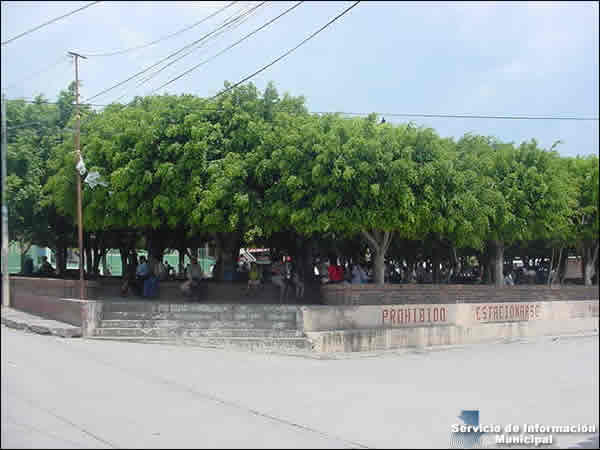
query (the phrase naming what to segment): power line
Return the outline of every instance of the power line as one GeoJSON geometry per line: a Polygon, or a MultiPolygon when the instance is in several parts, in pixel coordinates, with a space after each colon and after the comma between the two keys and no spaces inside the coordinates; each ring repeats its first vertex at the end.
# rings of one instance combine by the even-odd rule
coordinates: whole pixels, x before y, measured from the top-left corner
{"type": "MultiPolygon", "coordinates": [[[[30,104],[59,104],[59,102],[45,100],[39,101],[40,100],[30,99],[18,98],[16,99],[6,99],[6,101],[14,101],[19,102],[19,101],[30,104]]],[[[103,107],[110,106],[107,104],[95,104],[91,103],[83,104],[85,103],[80,103],[81,106],[94,106],[103,107]]]]}
{"type": "Polygon", "coordinates": [[[99,1],[95,1],[85,6],[70,12],[64,15],[51,20],[40,25],[34,28],[24,32],[8,40],[1,43],[1,45],[5,45],[17,39],[35,31],[45,26],[55,22],[61,19],[71,15],[79,11],[83,10],[101,2],[99,1]]]}
{"type": "Polygon", "coordinates": [[[214,96],[209,99],[210,100],[214,99],[227,92],[233,89],[244,82],[252,78],[276,63],[291,53],[312,38],[318,34],[334,22],[343,16],[360,3],[361,0],[357,1],[318,30],[313,33],[293,48],[289,50],[282,55],[252,74],[248,76],[231,86],[218,93],[214,96]]]}
{"type": "MultiPolygon", "coordinates": [[[[497,119],[520,120],[563,120],[586,121],[598,121],[599,117],[583,117],[551,116],[536,116],[514,115],[506,115],[502,116],[496,115],[478,115],[456,114],[425,114],[403,113],[374,113],[378,115],[394,117],[407,117],[430,118],[450,118],[473,119],[497,119]]],[[[316,112],[315,110],[314,114],[337,114],[363,116],[372,113],[343,112],[339,111],[335,112],[316,112]]]]}
{"type": "Polygon", "coordinates": [[[16,86],[20,82],[26,81],[36,77],[68,61],[65,56],[61,56],[61,58],[47,66],[20,79],[8,84],[7,87],[16,86]]]}
{"type": "Polygon", "coordinates": [[[239,2],[237,1],[233,1],[206,17],[197,22],[182,29],[166,36],[160,38],[149,43],[140,45],[117,51],[110,52],[104,53],[82,53],[83,56],[90,57],[95,57],[112,56],[126,53],[132,51],[137,50],[151,46],[157,43],[170,38],[178,35],[203,23],[221,12],[239,2]]]}
{"type": "Polygon", "coordinates": [[[294,5],[283,12],[260,27],[249,33],[234,43],[219,52],[211,57],[196,65],[184,72],[178,76],[168,81],[149,93],[151,94],[168,85],[178,80],[194,70],[207,63],[234,47],[251,36],[255,34],[259,31],[265,28],[277,20],[284,15],[301,5],[304,1],[299,1],[294,5]]]}
{"type": "MultiPolygon", "coordinates": [[[[173,57],[187,49],[197,44],[218,31],[223,28],[227,26],[238,19],[234,19],[228,20],[216,29],[206,34],[199,39],[187,45],[150,66],[149,66],[133,75],[125,80],[118,83],[86,99],[86,102],[102,95],[120,86],[142,74],[155,67],[165,61],[173,57]]],[[[263,5],[266,1],[259,4],[259,6],[263,5]]]]}
{"type": "MultiPolygon", "coordinates": [[[[312,114],[335,114],[361,116],[367,116],[371,114],[375,114],[379,116],[400,117],[435,118],[449,118],[472,119],[496,119],[519,120],[544,120],[589,121],[599,121],[599,117],[563,116],[532,116],[519,114],[511,115],[481,115],[459,114],[427,114],[405,113],[359,112],[327,111],[308,111],[312,114]]],[[[58,102],[44,101],[39,101],[28,99],[6,99],[6,101],[22,101],[26,103],[58,104],[58,102]]],[[[109,104],[81,103],[82,106],[89,106],[106,107],[111,105],[109,104]]],[[[197,111],[219,111],[219,108],[198,108],[197,111]]]]}
{"type": "MultiPolygon", "coordinates": [[[[258,6],[250,9],[250,10],[243,12],[241,16],[237,18],[238,22],[236,23],[232,23],[230,29],[224,29],[209,38],[207,41],[220,35],[228,31],[230,31],[236,28],[247,20],[262,5],[258,5],[258,6]]],[[[185,53],[167,64],[159,69],[155,72],[141,81],[136,87],[137,88],[141,86],[156,76],[162,71],[176,62],[187,56],[199,48],[196,47],[185,53]]],[[[127,91],[117,99],[118,100],[127,95],[127,91]]]]}

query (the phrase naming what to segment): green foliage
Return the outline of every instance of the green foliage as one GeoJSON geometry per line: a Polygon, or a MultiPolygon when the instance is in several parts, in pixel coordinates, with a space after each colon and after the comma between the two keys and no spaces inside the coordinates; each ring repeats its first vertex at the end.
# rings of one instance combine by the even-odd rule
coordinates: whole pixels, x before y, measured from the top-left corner
{"type": "Polygon", "coordinates": [[[555,151],[549,151],[539,148],[535,140],[523,143],[517,148],[511,143],[507,144],[498,142],[492,139],[475,136],[466,136],[458,142],[458,155],[463,170],[470,170],[472,186],[473,206],[478,206],[476,221],[483,241],[500,241],[508,244],[518,241],[526,241],[536,239],[561,239],[568,229],[568,220],[572,205],[572,194],[565,172],[561,167],[561,159],[555,151]]]}
{"type": "Polygon", "coordinates": [[[599,229],[598,198],[600,189],[599,184],[599,161],[597,155],[585,157],[566,158],[563,165],[567,173],[569,184],[572,188],[573,192],[574,204],[571,216],[571,227],[572,245],[586,241],[598,240],[599,229]]]}
{"type": "MultiPolygon", "coordinates": [[[[129,106],[114,104],[98,113],[84,107],[81,148],[88,171],[98,171],[109,186],[83,187],[84,223],[85,231],[134,231],[153,236],[174,235],[172,245],[180,247],[184,235],[232,232],[252,242],[265,242],[271,236],[335,239],[359,249],[362,244],[356,237],[362,235],[385,251],[386,232],[404,245],[431,240],[458,248],[482,249],[491,240],[505,243],[542,242],[565,245],[598,238],[598,158],[561,158],[555,150],[540,149],[534,140],[517,145],[471,134],[457,141],[441,138],[431,129],[377,122],[375,114],[363,119],[350,119],[335,115],[310,115],[302,98],[279,94],[271,82],[262,93],[252,84],[240,86],[212,101],[189,95],[136,98],[129,106]]],[[[74,84],[60,93],[57,104],[13,102],[8,103],[8,181],[11,239],[41,243],[53,241],[60,220],[75,224],[76,184],[74,140],[74,84]]]]}

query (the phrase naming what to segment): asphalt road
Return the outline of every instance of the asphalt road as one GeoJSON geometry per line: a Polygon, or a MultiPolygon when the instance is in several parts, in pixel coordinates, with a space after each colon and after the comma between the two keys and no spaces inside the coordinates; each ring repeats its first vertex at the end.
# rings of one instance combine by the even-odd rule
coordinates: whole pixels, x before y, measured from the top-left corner
{"type": "MultiPolygon", "coordinates": [[[[1,326],[1,448],[448,448],[452,424],[459,422],[456,417],[463,409],[479,409],[481,424],[599,424],[598,336],[554,339],[546,338],[528,342],[487,344],[436,351],[386,352],[368,355],[340,355],[338,359],[321,360],[300,357],[164,345],[82,340],[31,334],[1,326]]],[[[590,435],[560,434],[554,442],[563,448],[590,435]]]]}

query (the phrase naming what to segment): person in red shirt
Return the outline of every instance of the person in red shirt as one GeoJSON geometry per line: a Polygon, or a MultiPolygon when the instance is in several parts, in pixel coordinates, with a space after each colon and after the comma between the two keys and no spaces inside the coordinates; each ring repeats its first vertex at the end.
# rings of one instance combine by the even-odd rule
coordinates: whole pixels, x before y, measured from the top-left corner
{"type": "Polygon", "coordinates": [[[336,261],[332,259],[328,268],[328,272],[329,278],[330,283],[340,283],[344,281],[344,271],[342,267],[338,265],[336,261]]]}

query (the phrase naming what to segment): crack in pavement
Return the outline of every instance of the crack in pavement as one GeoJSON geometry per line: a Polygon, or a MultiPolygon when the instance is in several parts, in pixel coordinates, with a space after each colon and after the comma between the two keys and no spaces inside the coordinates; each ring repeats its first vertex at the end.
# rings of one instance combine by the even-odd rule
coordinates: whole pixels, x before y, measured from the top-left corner
{"type": "Polygon", "coordinates": [[[38,403],[33,400],[20,395],[18,395],[13,392],[6,392],[7,395],[11,395],[29,404],[31,407],[36,408],[49,414],[59,420],[71,426],[96,440],[103,443],[107,445],[111,448],[120,448],[112,443],[96,435],[90,431],[64,417],[63,417],[49,409],[45,408],[38,403]]]}
{"type": "Polygon", "coordinates": [[[316,434],[324,438],[336,440],[344,443],[352,448],[370,449],[371,448],[363,444],[338,437],[308,426],[302,425],[289,420],[271,415],[251,408],[233,401],[224,399],[205,392],[198,391],[193,388],[171,380],[157,376],[149,374],[140,370],[130,369],[102,359],[89,351],[82,348],[76,348],[72,345],[63,347],[70,350],[75,353],[84,354],[92,360],[100,364],[120,371],[132,375],[136,378],[144,378],[155,382],[161,384],[173,387],[180,391],[188,392],[196,396],[201,397],[222,405],[241,410],[256,416],[308,432],[316,434]]]}

